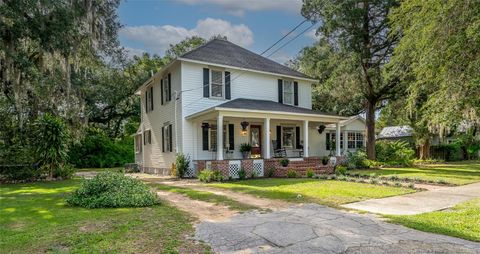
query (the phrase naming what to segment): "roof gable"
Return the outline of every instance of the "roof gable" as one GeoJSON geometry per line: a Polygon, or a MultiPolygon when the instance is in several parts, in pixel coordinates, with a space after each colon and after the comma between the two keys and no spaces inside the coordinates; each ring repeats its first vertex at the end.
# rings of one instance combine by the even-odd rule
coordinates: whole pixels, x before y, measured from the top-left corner
{"type": "Polygon", "coordinates": [[[230,66],[235,67],[261,71],[266,72],[295,77],[312,79],[306,75],[274,61],[250,51],[226,40],[218,39],[213,39],[207,43],[181,56],[180,59],[186,59],[230,66]]]}

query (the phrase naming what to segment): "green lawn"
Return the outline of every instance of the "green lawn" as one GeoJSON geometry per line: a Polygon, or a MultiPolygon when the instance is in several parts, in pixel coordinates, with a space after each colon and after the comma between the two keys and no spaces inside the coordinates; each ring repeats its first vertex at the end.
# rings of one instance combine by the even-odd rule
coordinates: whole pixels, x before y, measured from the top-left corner
{"type": "Polygon", "coordinates": [[[230,208],[234,210],[242,211],[246,211],[255,209],[259,209],[257,207],[239,202],[222,195],[219,195],[204,191],[199,191],[187,188],[178,187],[170,186],[159,184],[152,184],[150,185],[160,190],[168,191],[185,195],[189,197],[190,199],[203,201],[213,203],[220,205],[228,206],[230,208]]]}
{"type": "Polygon", "coordinates": [[[356,173],[368,174],[375,173],[378,175],[383,175],[387,176],[392,175],[396,175],[400,177],[410,177],[412,178],[417,177],[424,180],[437,180],[442,179],[451,184],[461,185],[480,181],[480,161],[463,161],[461,162],[457,162],[438,164],[424,165],[416,167],[396,168],[388,168],[365,170],[354,170],[349,172],[353,173],[358,172],[356,173]]]}
{"type": "Polygon", "coordinates": [[[67,206],[64,201],[64,196],[79,186],[80,180],[68,180],[68,181],[21,184],[6,184],[0,185],[0,249],[2,253],[42,253],[46,252],[61,253],[69,252],[78,253],[150,253],[154,252],[169,253],[175,253],[179,252],[187,253],[208,251],[207,247],[195,243],[185,238],[193,232],[192,219],[186,214],[173,207],[163,204],[148,208],[88,209],[67,206]]]}
{"type": "Polygon", "coordinates": [[[480,241],[480,199],[475,199],[470,201],[460,204],[449,210],[426,213],[408,216],[388,216],[391,220],[391,222],[401,224],[405,226],[424,231],[448,235],[475,241],[480,241]]]}
{"type": "Polygon", "coordinates": [[[229,189],[271,199],[279,199],[296,202],[313,202],[332,206],[374,198],[378,198],[399,195],[414,192],[412,189],[381,186],[361,183],[327,180],[305,179],[259,179],[222,183],[215,183],[207,184],[210,186],[229,189]],[[299,193],[302,197],[297,197],[299,193]]]}

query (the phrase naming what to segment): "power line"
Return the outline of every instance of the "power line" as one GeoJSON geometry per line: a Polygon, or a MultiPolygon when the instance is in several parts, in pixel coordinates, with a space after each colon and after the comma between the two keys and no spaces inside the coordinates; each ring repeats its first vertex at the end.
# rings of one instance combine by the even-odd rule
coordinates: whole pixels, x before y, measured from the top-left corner
{"type": "Polygon", "coordinates": [[[316,23],[312,23],[312,25],[311,25],[304,30],[293,38],[285,43],[274,51],[275,52],[270,53],[267,57],[270,57],[271,56],[290,43],[291,42],[296,39],[303,34],[313,27],[316,23]]]}
{"type": "Polygon", "coordinates": [[[278,40],[272,45],[261,53],[260,55],[262,55],[272,48],[285,38],[293,32],[299,27],[305,23],[305,22],[309,20],[306,19],[304,20],[291,30],[281,38],[278,40]]]}

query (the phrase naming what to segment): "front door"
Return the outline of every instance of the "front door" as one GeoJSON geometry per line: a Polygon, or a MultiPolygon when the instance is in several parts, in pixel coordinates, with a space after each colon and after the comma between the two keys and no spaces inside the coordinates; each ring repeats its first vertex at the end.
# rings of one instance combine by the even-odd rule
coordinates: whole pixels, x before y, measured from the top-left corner
{"type": "Polygon", "coordinates": [[[252,147],[251,156],[253,158],[260,158],[261,156],[262,149],[261,146],[262,142],[261,137],[261,126],[259,125],[251,125],[250,130],[250,143],[252,147]]]}

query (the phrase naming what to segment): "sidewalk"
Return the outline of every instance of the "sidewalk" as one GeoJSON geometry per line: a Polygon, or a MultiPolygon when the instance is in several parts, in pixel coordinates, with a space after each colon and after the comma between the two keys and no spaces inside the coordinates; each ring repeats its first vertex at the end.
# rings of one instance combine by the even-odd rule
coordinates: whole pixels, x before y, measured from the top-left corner
{"type": "Polygon", "coordinates": [[[454,187],[450,187],[398,196],[378,199],[374,199],[343,205],[343,207],[353,209],[366,211],[374,213],[393,215],[410,215],[446,209],[454,206],[459,203],[467,201],[471,199],[480,197],[480,183],[476,183],[454,187]]]}

